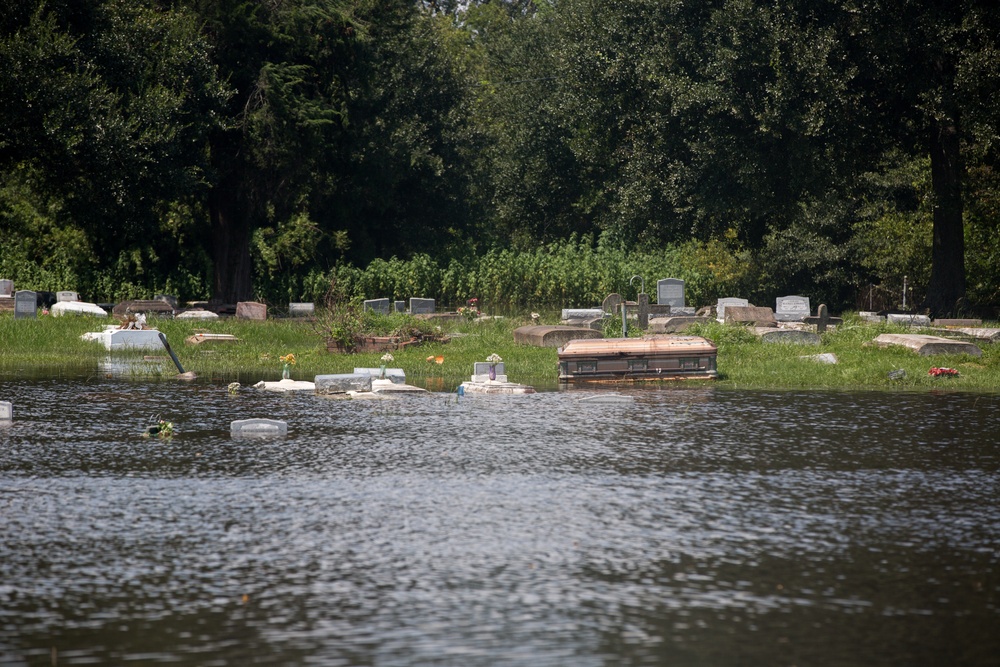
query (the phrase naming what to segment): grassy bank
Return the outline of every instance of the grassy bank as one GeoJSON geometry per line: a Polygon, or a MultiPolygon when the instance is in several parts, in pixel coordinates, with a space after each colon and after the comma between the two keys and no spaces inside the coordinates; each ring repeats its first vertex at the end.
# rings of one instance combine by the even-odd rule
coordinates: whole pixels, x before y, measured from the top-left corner
{"type": "MultiPolygon", "coordinates": [[[[1000,391],[1000,345],[981,344],[982,358],[967,355],[923,357],[903,348],[878,348],[868,343],[880,333],[903,333],[909,331],[893,325],[865,323],[849,316],[842,327],[824,334],[821,347],[764,343],[742,328],[711,323],[693,332],[711,338],[718,346],[719,386],[744,388],[807,389],[950,389],[1000,391]],[[959,370],[958,377],[935,377],[928,374],[930,367],[949,367],[959,370]],[[832,352],[839,361],[833,366],[802,357],[832,352]],[[889,379],[890,371],[902,369],[907,374],[901,379],[889,379]]],[[[303,321],[270,320],[265,323],[223,318],[215,321],[157,320],[150,322],[166,335],[185,370],[197,373],[200,378],[221,383],[279,379],[282,367],[279,357],[294,352],[297,362],[292,371],[292,378],[310,380],[318,374],[351,372],[354,367],[378,367],[381,363],[379,353],[342,354],[327,352],[325,341],[315,326],[303,321]],[[239,343],[214,342],[191,345],[184,340],[197,332],[224,333],[239,337],[239,343]]],[[[447,392],[471,374],[474,361],[482,361],[493,352],[503,357],[510,379],[544,388],[557,387],[557,351],[514,344],[512,329],[530,322],[525,318],[512,317],[499,320],[445,322],[440,332],[452,335],[448,343],[427,343],[396,352],[390,366],[404,369],[409,382],[447,392]],[[440,364],[426,357],[444,358],[440,364]]],[[[110,354],[99,344],[80,340],[81,335],[115,321],[78,317],[40,317],[35,320],[16,320],[8,313],[0,315],[0,380],[28,377],[50,377],[62,374],[97,373],[110,354]]],[[[137,369],[135,373],[167,378],[177,373],[164,350],[114,354],[116,359],[158,358],[160,370],[137,369]]],[[[559,313],[543,314],[542,323],[556,323],[559,313]]]]}

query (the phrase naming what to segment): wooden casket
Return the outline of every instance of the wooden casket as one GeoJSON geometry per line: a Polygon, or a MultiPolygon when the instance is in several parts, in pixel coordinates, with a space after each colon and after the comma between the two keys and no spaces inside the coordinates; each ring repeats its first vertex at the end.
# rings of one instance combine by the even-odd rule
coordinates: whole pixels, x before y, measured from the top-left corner
{"type": "Polygon", "coordinates": [[[559,381],[569,383],[595,381],[640,381],[712,379],[717,377],[717,348],[710,340],[698,336],[655,335],[639,338],[573,340],[558,349],[559,381]]]}

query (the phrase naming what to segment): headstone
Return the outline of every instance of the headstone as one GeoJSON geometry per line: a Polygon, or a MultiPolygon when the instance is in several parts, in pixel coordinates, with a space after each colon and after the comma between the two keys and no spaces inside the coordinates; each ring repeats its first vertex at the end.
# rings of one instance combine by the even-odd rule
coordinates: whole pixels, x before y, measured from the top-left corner
{"type": "Polygon", "coordinates": [[[289,302],[289,317],[312,317],[315,313],[315,305],[311,302],[289,302]]]}
{"type": "Polygon", "coordinates": [[[371,311],[387,315],[390,311],[390,300],[387,298],[367,300],[363,301],[363,310],[371,310],[371,311]]]}
{"type": "Polygon", "coordinates": [[[237,302],[235,317],[238,319],[245,319],[257,321],[267,321],[267,307],[265,304],[256,302],[237,302]]]}
{"type": "Polygon", "coordinates": [[[185,311],[175,316],[178,319],[202,320],[215,319],[220,319],[217,313],[203,309],[198,308],[185,311]]]}
{"type": "Polygon", "coordinates": [[[939,327],[977,327],[982,325],[982,319],[933,319],[933,325],[939,327]]]}
{"type": "Polygon", "coordinates": [[[178,307],[178,298],[173,295],[158,294],[154,296],[154,300],[164,301],[170,305],[172,309],[176,310],[178,307]]]}
{"type": "Polygon", "coordinates": [[[153,314],[159,317],[172,317],[174,312],[173,308],[168,302],[156,299],[150,300],[131,300],[121,302],[114,306],[112,312],[117,318],[132,313],[143,313],[148,315],[153,314]]]}
{"type": "Polygon", "coordinates": [[[620,306],[623,301],[623,299],[619,293],[611,293],[602,301],[602,313],[609,313],[613,316],[620,314],[620,306]]]}
{"type": "Polygon", "coordinates": [[[603,332],[597,328],[578,326],[528,325],[516,328],[513,333],[514,342],[518,344],[529,345],[537,347],[558,348],[571,340],[580,339],[592,339],[603,338],[603,332]]]}
{"type": "Polygon", "coordinates": [[[776,320],[784,322],[802,321],[811,314],[809,297],[793,295],[792,296],[778,297],[776,300],[776,305],[774,313],[776,320]]]}
{"type": "Polygon", "coordinates": [[[657,304],[670,304],[672,311],[681,308],[685,308],[685,300],[684,289],[685,281],[681,279],[671,278],[657,280],[657,304]]]}
{"type": "Polygon", "coordinates": [[[405,301],[401,300],[397,300],[393,302],[393,308],[395,313],[406,313],[406,308],[405,301]]]}
{"type": "Polygon", "coordinates": [[[4,296],[8,297],[13,295],[13,281],[9,279],[0,279],[0,296],[4,296]]]}
{"type": "Polygon", "coordinates": [[[53,317],[57,317],[65,315],[83,315],[99,317],[107,317],[107,311],[96,304],[86,302],[74,301],[63,301],[54,303],[50,309],[50,313],[53,317]]]}
{"type": "Polygon", "coordinates": [[[912,334],[881,334],[874,339],[875,344],[881,347],[896,345],[906,347],[913,350],[920,356],[927,356],[943,354],[967,354],[978,357],[982,355],[982,351],[976,344],[935,336],[912,334]]]}
{"type": "Polygon", "coordinates": [[[231,437],[256,437],[283,436],[287,435],[287,423],[283,421],[263,418],[251,418],[253,419],[236,420],[231,423],[231,437]]]}
{"type": "Polygon", "coordinates": [[[859,318],[864,321],[872,323],[880,323],[885,321],[885,317],[876,312],[872,311],[859,311],[859,318]]]}
{"type": "Polygon", "coordinates": [[[799,329],[795,329],[771,327],[753,327],[752,330],[763,342],[770,343],[781,343],[803,345],[820,345],[822,341],[820,336],[816,333],[799,329]]]}
{"type": "MultiPolygon", "coordinates": [[[[389,380],[394,384],[405,384],[405,371],[400,368],[385,368],[385,379],[389,380]]],[[[366,374],[376,379],[381,375],[381,368],[361,368],[355,367],[352,372],[357,375],[362,375],[366,374]]]]}
{"type": "Polygon", "coordinates": [[[15,294],[15,304],[14,315],[15,319],[33,318],[37,318],[37,309],[36,292],[29,290],[18,290],[15,294]]]}
{"type": "Polygon", "coordinates": [[[838,326],[843,324],[843,319],[838,317],[831,317],[828,312],[826,304],[822,304],[818,307],[816,316],[809,316],[804,319],[804,323],[816,325],[817,329],[817,333],[822,333],[826,331],[827,326],[838,326]]]}
{"type": "Polygon", "coordinates": [[[73,302],[80,301],[79,294],[74,291],[58,291],[56,294],[56,302],[73,302]]]}
{"type": "Polygon", "coordinates": [[[570,308],[561,310],[561,320],[586,320],[603,317],[604,311],[600,308],[590,308],[586,309],[582,308],[570,308]]]}
{"type": "MultiPolygon", "coordinates": [[[[474,371],[470,381],[477,383],[483,383],[491,381],[490,375],[490,368],[491,364],[488,362],[474,362],[474,371]]],[[[504,383],[509,382],[505,371],[504,362],[498,362],[495,366],[495,374],[492,381],[504,383]]]]}
{"type": "Polygon", "coordinates": [[[435,299],[411,297],[410,300],[410,314],[432,314],[436,311],[435,299]]]}
{"type": "Polygon", "coordinates": [[[776,326],[776,319],[772,310],[767,307],[745,306],[728,306],[725,311],[726,323],[731,323],[745,325],[751,325],[759,327],[771,327],[776,326]]]}
{"type": "Polygon", "coordinates": [[[649,325],[651,333],[673,333],[682,332],[697,324],[707,324],[710,319],[706,317],[692,316],[671,316],[667,317],[657,317],[651,319],[649,325]]]}
{"type": "Polygon", "coordinates": [[[339,374],[321,375],[315,376],[315,394],[322,395],[341,394],[350,391],[371,391],[372,383],[372,376],[366,373],[361,373],[357,374],[339,374]]]}
{"type": "Polygon", "coordinates": [[[0,401],[0,424],[12,421],[12,403],[8,401],[0,401]]]}
{"type": "Polygon", "coordinates": [[[717,321],[724,323],[725,321],[725,309],[729,306],[747,307],[750,305],[747,299],[732,297],[718,298],[716,309],[717,321]]]}
{"type": "Polygon", "coordinates": [[[891,313],[886,315],[888,323],[897,324],[913,327],[931,327],[931,322],[929,316],[920,314],[891,313]]]}
{"type": "Polygon", "coordinates": [[[645,293],[639,293],[637,297],[637,305],[638,315],[637,313],[638,327],[642,330],[646,330],[648,327],[650,311],[649,306],[649,296],[645,293]]]}

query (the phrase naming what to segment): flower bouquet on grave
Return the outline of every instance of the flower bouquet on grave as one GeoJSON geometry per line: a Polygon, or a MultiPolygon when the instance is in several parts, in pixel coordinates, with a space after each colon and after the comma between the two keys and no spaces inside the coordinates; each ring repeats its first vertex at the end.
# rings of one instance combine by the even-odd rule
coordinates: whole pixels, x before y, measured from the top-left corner
{"type": "Polygon", "coordinates": [[[467,320],[472,321],[479,317],[480,313],[478,309],[478,298],[471,298],[466,301],[466,306],[458,308],[458,313],[464,316],[467,320]]]}
{"type": "Polygon", "coordinates": [[[290,354],[280,356],[279,359],[283,365],[282,379],[290,379],[290,368],[296,364],[296,359],[293,353],[288,353],[290,354]]]}
{"type": "Polygon", "coordinates": [[[379,379],[385,379],[386,367],[389,362],[394,361],[394,358],[392,354],[387,352],[381,358],[380,374],[379,379]]]}
{"type": "Polygon", "coordinates": [[[958,376],[959,372],[955,368],[933,367],[929,369],[928,374],[935,377],[941,377],[958,376]]]}
{"type": "Polygon", "coordinates": [[[502,361],[502,359],[497,353],[492,353],[486,360],[490,365],[489,374],[489,378],[492,382],[496,380],[496,365],[502,361]]]}

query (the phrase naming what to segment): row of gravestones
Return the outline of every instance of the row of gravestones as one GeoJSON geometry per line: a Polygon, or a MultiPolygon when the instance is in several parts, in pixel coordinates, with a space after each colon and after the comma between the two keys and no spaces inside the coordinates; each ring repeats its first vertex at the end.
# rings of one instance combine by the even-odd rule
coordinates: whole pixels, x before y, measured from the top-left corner
{"type": "Polygon", "coordinates": [[[397,300],[393,301],[387,298],[365,300],[363,303],[363,309],[383,314],[389,314],[390,312],[401,313],[408,312],[413,315],[422,314],[434,314],[436,310],[435,300],[430,298],[423,298],[411,297],[410,302],[409,311],[406,310],[406,302],[403,300],[397,300]]]}

